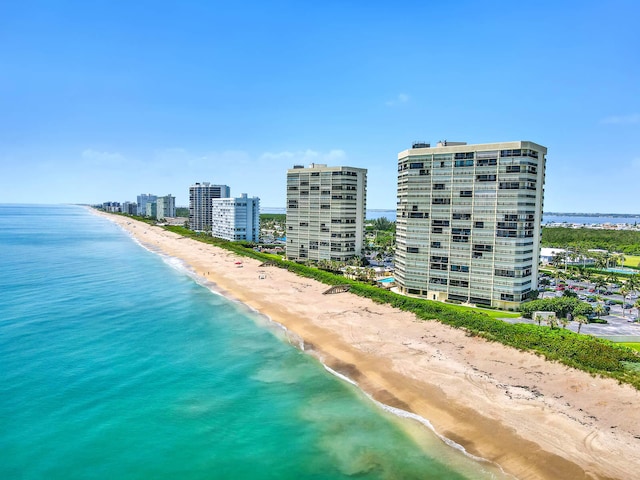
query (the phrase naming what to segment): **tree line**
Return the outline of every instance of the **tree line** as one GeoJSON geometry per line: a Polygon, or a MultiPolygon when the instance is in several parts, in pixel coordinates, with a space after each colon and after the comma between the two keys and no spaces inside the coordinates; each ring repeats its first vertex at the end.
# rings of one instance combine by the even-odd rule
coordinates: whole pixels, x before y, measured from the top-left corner
{"type": "Polygon", "coordinates": [[[640,255],[640,232],[631,230],[605,230],[585,228],[576,229],[563,227],[544,227],[542,230],[542,237],[541,242],[543,247],[552,247],[565,248],[572,245],[578,246],[584,249],[601,249],[611,251],[620,252],[629,255],[640,255]]]}

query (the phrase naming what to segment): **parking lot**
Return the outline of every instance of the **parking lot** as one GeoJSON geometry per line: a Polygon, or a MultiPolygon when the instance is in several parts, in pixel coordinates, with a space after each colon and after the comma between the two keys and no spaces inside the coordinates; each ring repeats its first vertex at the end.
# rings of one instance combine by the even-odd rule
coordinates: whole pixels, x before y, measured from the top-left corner
{"type": "MultiPolygon", "coordinates": [[[[607,324],[596,323],[583,324],[580,330],[583,333],[601,337],[637,337],[628,341],[640,341],[640,323],[635,322],[639,311],[635,308],[626,308],[623,315],[621,303],[623,299],[614,287],[610,295],[598,294],[592,286],[583,282],[572,282],[571,286],[581,300],[594,306],[598,304],[609,304],[610,310],[608,314],[599,316],[601,320],[606,320],[607,324]]],[[[556,290],[556,285],[550,285],[547,290],[540,292],[539,298],[548,298],[559,297],[563,295],[563,290],[556,290]]],[[[537,324],[535,320],[522,318],[504,319],[510,323],[526,323],[537,324]]],[[[627,304],[633,305],[638,298],[635,293],[626,297],[627,304]]],[[[578,330],[578,322],[573,321],[568,324],[566,328],[574,331],[578,330]]]]}

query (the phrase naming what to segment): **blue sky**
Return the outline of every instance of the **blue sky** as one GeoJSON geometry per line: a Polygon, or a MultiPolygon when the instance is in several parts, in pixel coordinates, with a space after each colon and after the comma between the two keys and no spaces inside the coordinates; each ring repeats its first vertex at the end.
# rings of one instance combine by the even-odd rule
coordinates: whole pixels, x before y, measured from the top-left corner
{"type": "Polygon", "coordinates": [[[640,1],[457,1],[401,2],[354,1],[292,2],[38,1],[0,2],[0,202],[75,203],[135,200],[137,193],[174,194],[180,206],[188,203],[188,186],[199,180],[230,185],[232,195],[260,196],[263,207],[284,207],[286,169],[297,163],[324,163],[368,168],[368,208],[395,209],[397,154],[416,140],[435,142],[442,139],[477,143],[527,139],[549,147],[544,211],[640,213],[640,27],[640,1]]]}

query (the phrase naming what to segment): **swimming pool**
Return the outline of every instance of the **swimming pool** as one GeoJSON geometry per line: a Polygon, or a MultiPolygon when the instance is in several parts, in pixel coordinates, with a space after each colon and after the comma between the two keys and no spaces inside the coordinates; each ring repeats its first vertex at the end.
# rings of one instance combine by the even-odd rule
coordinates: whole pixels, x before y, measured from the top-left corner
{"type": "Polygon", "coordinates": [[[606,268],[605,271],[616,273],[627,274],[638,274],[638,271],[632,269],[626,268],[606,268]]]}
{"type": "Polygon", "coordinates": [[[377,281],[381,283],[391,283],[395,281],[395,278],[393,277],[387,277],[377,280],[377,281]]]}

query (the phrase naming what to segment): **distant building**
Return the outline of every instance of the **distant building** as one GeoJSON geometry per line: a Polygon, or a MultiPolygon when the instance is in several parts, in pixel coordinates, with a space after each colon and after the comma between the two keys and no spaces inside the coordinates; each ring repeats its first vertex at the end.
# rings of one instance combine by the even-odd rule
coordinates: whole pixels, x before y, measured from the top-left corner
{"type": "Polygon", "coordinates": [[[228,198],[212,199],[212,215],[211,234],[216,237],[232,241],[244,240],[252,242],[259,242],[260,224],[259,216],[260,208],[260,202],[258,197],[248,198],[246,193],[238,198],[228,198]]]}
{"type": "Polygon", "coordinates": [[[412,148],[398,153],[398,196],[395,265],[395,280],[400,292],[442,301],[458,301],[515,310],[537,286],[544,179],[547,148],[534,143],[525,141],[470,145],[445,141],[432,148],[429,144],[414,144],[412,148]]]}
{"type": "Polygon", "coordinates": [[[300,260],[326,260],[345,261],[355,256],[361,255],[364,241],[365,222],[367,169],[344,166],[330,167],[323,164],[312,164],[307,168],[295,166],[287,171],[286,255],[289,259],[300,260]]]}
{"type": "Polygon", "coordinates": [[[169,194],[165,196],[158,197],[156,202],[157,208],[156,214],[155,218],[158,220],[162,219],[171,218],[176,216],[175,197],[169,194]]]}
{"type": "Polygon", "coordinates": [[[157,202],[157,196],[152,194],[142,194],[137,196],[137,207],[138,215],[143,216],[147,215],[147,203],[157,202]]]}
{"type": "Polygon", "coordinates": [[[137,215],[138,213],[138,204],[134,202],[122,202],[122,205],[120,205],[120,210],[122,213],[126,213],[128,215],[137,215]]]}
{"type": "Polygon", "coordinates": [[[121,204],[118,202],[104,202],[102,205],[102,209],[107,212],[114,213],[121,212],[121,204]]]}
{"type": "Polygon", "coordinates": [[[147,202],[146,205],[145,216],[152,218],[157,218],[157,201],[152,201],[154,202],[147,202]]]}
{"type": "Polygon", "coordinates": [[[212,224],[212,200],[216,198],[230,198],[230,188],[225,185],[212,185],[208,182],[196,183],[189,188],[189,225],[191,230],[198,231],[210,231],[212,224]]]}

